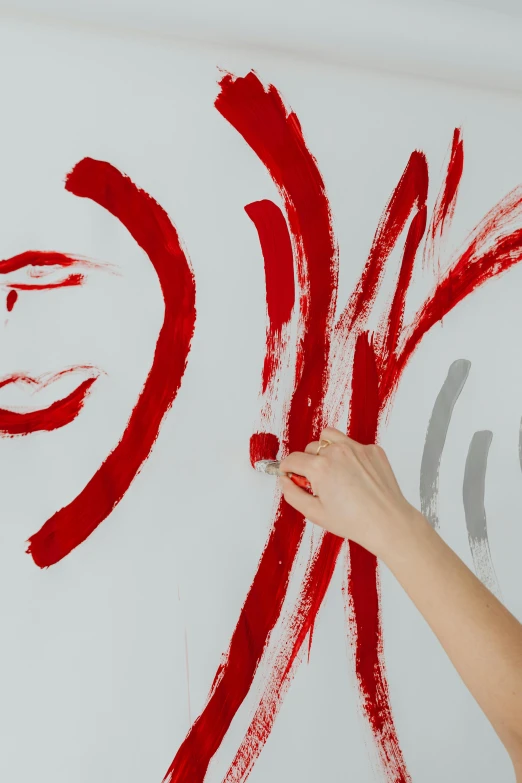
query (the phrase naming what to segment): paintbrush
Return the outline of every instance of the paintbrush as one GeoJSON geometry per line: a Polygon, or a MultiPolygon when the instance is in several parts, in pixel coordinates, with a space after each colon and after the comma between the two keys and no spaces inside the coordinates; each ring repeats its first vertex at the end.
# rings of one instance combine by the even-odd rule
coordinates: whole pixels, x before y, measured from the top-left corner
{"type": "Polygon", "coordinates": [[[254,463],[254,467],[256,471],[270,475],[277,476],[286,476],[292,480],[294,484],[307,491],[311,494],[313,494],[312,488],[310,483],[306,477],[296,474],[290,473],[286,473],[280,470],[280,460],[259,460],[254,463]]]}

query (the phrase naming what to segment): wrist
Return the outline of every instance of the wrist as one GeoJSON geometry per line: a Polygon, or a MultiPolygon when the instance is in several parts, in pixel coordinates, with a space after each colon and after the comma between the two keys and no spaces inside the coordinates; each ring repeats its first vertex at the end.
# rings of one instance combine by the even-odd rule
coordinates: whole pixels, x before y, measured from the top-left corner
{"type": "Polygon", "coordinates": [[[408,553],[412,545],[417,547],[424,539],[428,540],[434,533],[426,518],[415,508],[408,503],[403,509],[397,511],[392,520],[388,520],[385,526],[385,533],[377,556],[393,571],[394,565],[409,557],[408,553]]]}

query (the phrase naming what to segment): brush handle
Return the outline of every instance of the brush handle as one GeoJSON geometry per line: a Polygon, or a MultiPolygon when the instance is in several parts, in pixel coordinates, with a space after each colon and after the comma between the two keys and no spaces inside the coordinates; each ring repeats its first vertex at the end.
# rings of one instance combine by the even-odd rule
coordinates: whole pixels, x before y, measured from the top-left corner
{"type": "Polygon", "coordinates": [[[297,474],[287,473],[288,476],[294,484],[312,494],[313,494],[312,488],[310,482],[303,476],[297,474]]]}

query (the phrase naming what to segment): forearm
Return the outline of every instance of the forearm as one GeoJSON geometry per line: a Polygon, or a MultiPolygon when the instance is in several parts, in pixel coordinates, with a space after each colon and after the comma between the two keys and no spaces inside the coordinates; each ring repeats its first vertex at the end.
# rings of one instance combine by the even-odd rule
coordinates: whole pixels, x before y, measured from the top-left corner
{"type": "Polygon", "coordinates": [[[384,550],[383,560],[401,584],[431,627],[468,688],[490,721],[511,756],[519,774],[522,766],[522,626],[508,611],[480,582],[418,512],[412,513],[411,518],[405,519],[395,529],[399,532],[384,550]]]}

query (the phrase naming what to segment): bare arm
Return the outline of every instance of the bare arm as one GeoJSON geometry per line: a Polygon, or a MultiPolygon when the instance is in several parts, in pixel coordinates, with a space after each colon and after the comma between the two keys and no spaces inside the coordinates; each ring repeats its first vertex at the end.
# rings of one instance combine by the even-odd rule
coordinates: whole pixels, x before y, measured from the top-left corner
{"type": "Polygon", "coordinates": [[[522,783],[522,625],[484,586],[403,496],[384,452],[378,446],[361,446],[336,430],[328,429],[321,436],[332,443],[317,454],[318,443],[309,444],[306,453],[294,453],[280,464],[283,471],[304,474],[311,482],[316,498],[310,495],[286,478],[281,479],[285,499],[314,522],[337,535],[356,541],[383,560],[404,588],[431,627],[468,688],[491,723],[512,759],[518,782],[522,783]]]}

